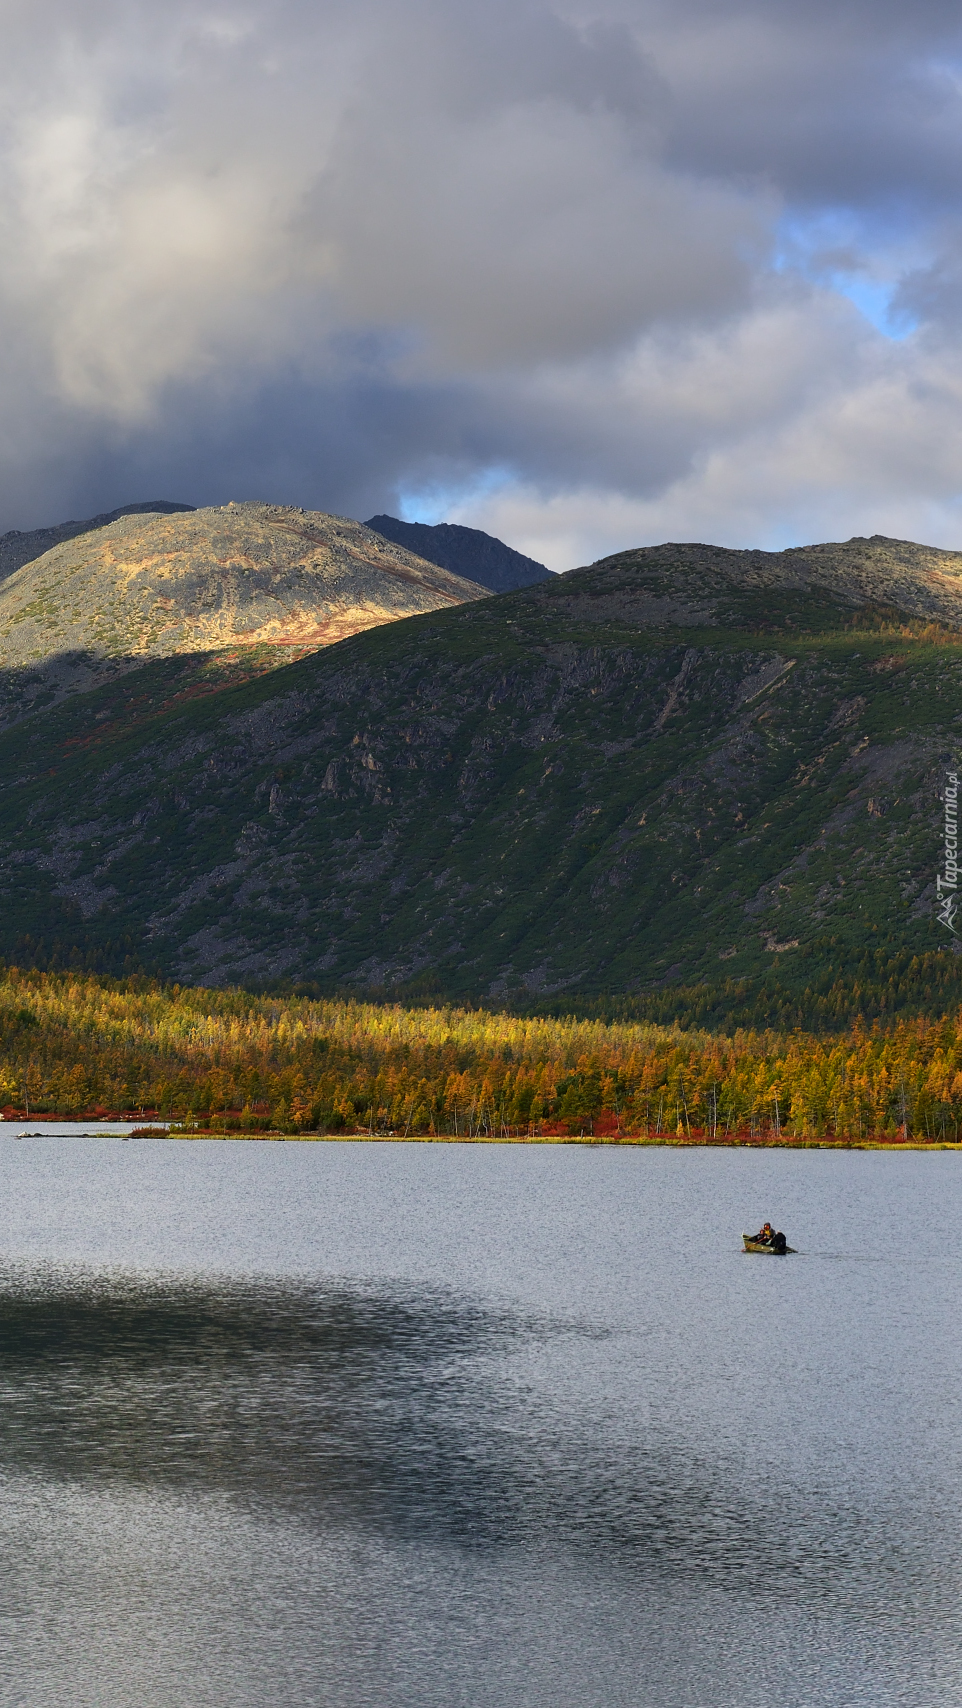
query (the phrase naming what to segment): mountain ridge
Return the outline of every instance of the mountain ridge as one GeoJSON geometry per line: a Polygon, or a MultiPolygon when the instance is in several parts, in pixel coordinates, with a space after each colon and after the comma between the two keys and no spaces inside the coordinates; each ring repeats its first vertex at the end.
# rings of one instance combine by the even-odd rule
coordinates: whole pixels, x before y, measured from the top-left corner
{"type": "Polygon", "coordinates": [[[409,523],[384,514],[370,518],[365,525],[383,536],[452,572],[467,576],[497,593],[510,591],[551,578],[551,573],[546,567],[483,531],[449,523],[434,524],[409,523]]]}
{"type": "Polygon", "coordinates": [[[587,1007],[615,997],[663,1018],[697,1013],[702,1023],[743,1023],[751,1013],[795,1024],[818,1005],[839,1018],[962,999],[962,958],[933,917],[943,781],[962,741],[962,556],[877,538],[780,554],[741,554],[696,545],[641,548],[541,584],[373,629],[204,701],[179,697],[183,661],[169,657],[33,718],[0,739],[0,953],[56,957],[55,942],[92,956],[133,955],[144,967],[193,983],[307,981],[313,988],[378,996],[587,1007]]]}
{"type": "MultiPolygon", "coordinates": [[[[620,552],[563,576],[561,598],[578,599],[588,577],[595,610],[657,627],[672,623],[682,626],[716,623],[738,626],[758,595],[774,591],[787,597],[819,590],[829,597],[851,602],[853,610],[868,603],[891,606],[892,612],[962,627],[962,553],[877,535],[774,552],[672,542],[620,552]]],[[[759,610],[752,609],[752,622],[758,622],[759,610]]]]}

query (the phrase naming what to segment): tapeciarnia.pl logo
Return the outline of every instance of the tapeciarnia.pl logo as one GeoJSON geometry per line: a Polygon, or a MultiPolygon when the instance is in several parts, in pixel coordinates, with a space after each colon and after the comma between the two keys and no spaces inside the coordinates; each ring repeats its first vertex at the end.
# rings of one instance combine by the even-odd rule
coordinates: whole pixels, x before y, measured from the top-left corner
{"type": "Polygon", "coordinates": [[[936,877],[936,915],[938,923],[946,927],[953,935],[958,936],[956,928],[958,875],[958,837],[957,833],[958,777],[956,772],[947,772],[943,798],[944,808],[944,837],[943,868],[936,877]]]}

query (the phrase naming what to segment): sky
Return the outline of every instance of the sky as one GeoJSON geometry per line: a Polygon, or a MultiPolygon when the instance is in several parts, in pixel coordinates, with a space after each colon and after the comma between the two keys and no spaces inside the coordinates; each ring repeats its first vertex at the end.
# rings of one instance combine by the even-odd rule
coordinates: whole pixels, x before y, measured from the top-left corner
{"type": "Polygon", "coordinates": [[[962,9],[940,0],[595,0],[563,6],[514,0],[20,0],[0,0],[0,528],[29,528],[153,497],[207,505],[257,498],[365,518],[377,511],[484,528],[557,570],[666,538],[771,548],[875,532],[962,548],[962,9]]]}

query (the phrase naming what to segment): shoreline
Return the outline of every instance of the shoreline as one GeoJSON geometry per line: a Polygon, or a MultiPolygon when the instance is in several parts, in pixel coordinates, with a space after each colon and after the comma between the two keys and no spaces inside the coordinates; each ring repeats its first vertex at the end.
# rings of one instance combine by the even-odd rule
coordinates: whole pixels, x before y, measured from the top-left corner
{"type": "MultiPolygon", "coordinates": [[[[44,1127],[96,1125],[98,1129],[122,1124],[133,1128],[123,1138],[227,1141],[251,1143],[266,1142],[318,1143],[508,1145],[556,1145],[596,1148],[650,1148],[771,1150],[962,1151],[962,1141],[913,1136],[904,1140],[870,1136],[841,1138],[735,1134],[719,1138],[705,1137],[699,1130],[690,1135],[664,1134],[513,1133],[468,1135],[361,1131],[330,1133],[316,1131],[286,1132],[278,1130],[245,1131],[234,1129],[182,1129],[176,1124],[119,1116],[61,1117],[42,1114],[13,1120],[8,1116],[0,1118],[0,1128],[26,1125],[28,1121],[40,1130],[29,1136],[42,1136],[44,1127]]],[[[77,1133],[65,1136],[90,1136],[77,1133]]]]}
{"type": "Polygon", "coordinates": [[[654,1137],[623,1135],[619,1137],[579,1135],[492,1136],[470,1137],[462,1135],[340,1133],[336,1134],[267,1132],[251,1133],[205,1130],[190,1132],[170,1131],[156,1136],[185,1141],[204,1140],[258,1142],[403,1144],[520,1145],[560,1145],[615,1149],[636,1148],[828,1150],[915,1151],[962,1151],[962,1141],[913,1139],[892,1141],[881,1139],[787,1139],[783,1138],[707,1140],[660,1136],[654,1137]]]}

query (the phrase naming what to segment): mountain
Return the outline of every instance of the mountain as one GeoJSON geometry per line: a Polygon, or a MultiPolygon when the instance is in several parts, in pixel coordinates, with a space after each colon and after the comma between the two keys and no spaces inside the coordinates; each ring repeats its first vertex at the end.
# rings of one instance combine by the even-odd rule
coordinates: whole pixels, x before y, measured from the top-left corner
{"type": "Polygon", "coordinates": [[[933,914],[946,772],[957,767],[962,727],[962,555],[877,538],[773,554],[671,545],[633,551],[499,598],[473,601],[363,633],[207,699],[183,695],[177,658],[151,660],[137,672],[26,720],[0,737],[0,954],[25,960],[140,966],[193,982],[296,980],[318,989],[613,1010],[713,1023],[832,1024],[851,1015],[934,1010],[962,1001],[962,957],[933,914]]]}
{"type": "Polygon", "coordinates": [[[452,524],[429,525],[418,523],[407,523],[388,515],[377,515],[364,525],[386,538],[453,573],[476,582],[497,593],[512,591],[551,578],[551,572],[543,565],[512,549],[499,540],[482,531],[452,524]]]}
{"type": "Polygon", "coordinates": [[[159,500],[130,504],[82,521],[72,521],[29,531],[11,530],[0,537],[0,582],[26,563],[40,556],[58,544],[99,529],[127,515],[155,513],[168,514],[190,511],[195,507],[174,502],[159,500]]]}
{"type": "Polygon", "coordinates": [[[486,596],[487,590],[426,562],[353,521],[271,505],[248,503],[176,513],[128,515],[56,546],[13,573],[0,586],[0,713],[8,719],[154,657],[178,654],[234,654],[251,664],[268,649],[272,664],[384,622],[486,596]]]}

